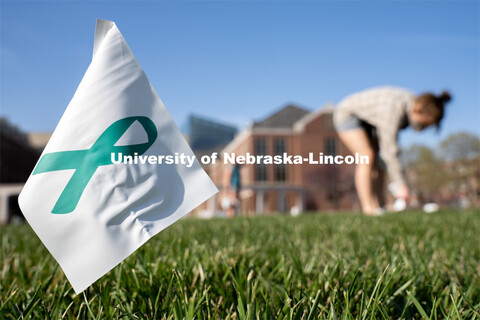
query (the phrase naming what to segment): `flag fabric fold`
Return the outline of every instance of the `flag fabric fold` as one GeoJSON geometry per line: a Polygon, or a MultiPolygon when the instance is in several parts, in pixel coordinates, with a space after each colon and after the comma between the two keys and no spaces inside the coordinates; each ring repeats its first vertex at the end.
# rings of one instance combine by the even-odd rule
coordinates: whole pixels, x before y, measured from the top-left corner
{"type": "Polygon", "coordinates": [[[179,219],[219,191],[197,161],[190,167],[181,164],[163,165],[145,163],[139,164],[113,164],[112,154],[155,156],[181,154],[192,157],[193,153],[150,83],[114,22],[97,20],[92,61],[66,110],[19,197],[19,205],[26,219],[61,267],[77,294],[82,291],[126,258],[153,236],[179,219]]]}

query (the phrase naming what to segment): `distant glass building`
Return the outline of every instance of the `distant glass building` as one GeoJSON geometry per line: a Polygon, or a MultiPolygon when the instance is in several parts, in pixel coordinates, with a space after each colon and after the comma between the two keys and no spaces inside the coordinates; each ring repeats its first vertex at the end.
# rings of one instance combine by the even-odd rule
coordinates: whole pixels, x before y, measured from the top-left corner
{"type": "Polygon", "coordinates": [[[38,150],[31,145],[27,134],[26,134],[13,125],[5,118],[0,118],[0,184],[7,183],[24,183],[30,175],[40,155],[42,150],[38,150]]]}
{"type": "Polygon", "coordinates": [[[201,151],[206,151],[221,148],[233,140],[238,130],[235,126],[228,125],[208,119],[203,118],[196,115],[190,115],[183,130],[188,140],[191,147],[194,152],[201,151]]]}

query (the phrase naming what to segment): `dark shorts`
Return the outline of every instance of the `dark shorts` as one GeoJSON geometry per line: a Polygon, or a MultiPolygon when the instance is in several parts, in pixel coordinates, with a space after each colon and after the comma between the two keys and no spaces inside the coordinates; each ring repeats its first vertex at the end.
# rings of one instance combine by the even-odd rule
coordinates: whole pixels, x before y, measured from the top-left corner
{"type": "Polygon", "coordinates": [[[361,129],[365,131],[367,135],[376,154],[378,154],[379,150],[379,145],[376,127],[361,119],[353,115],[339,123],[335,125],[337,132],[343,132],[351,130],[361,129]]]}
{"type": "Polygon", "coordinates": [[[341,122],[337,124],[335,124],[335,127],[338,132],[340,132],[358,129],[363,129],[364,127],[365,126],[361,123],[364,122],[364,121],[352,115],[347,118],[341,122]]]}

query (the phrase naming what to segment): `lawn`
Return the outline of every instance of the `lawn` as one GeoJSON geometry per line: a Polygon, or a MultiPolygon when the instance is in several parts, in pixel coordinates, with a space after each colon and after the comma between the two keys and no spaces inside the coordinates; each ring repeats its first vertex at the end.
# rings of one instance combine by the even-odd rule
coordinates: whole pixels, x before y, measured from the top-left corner
{"type": "Polygon", "coordinates": [[[263,216],[244,218],[203,220],[183,219],[156,236],[139,250],[80,295],[76,296],[61,270],[28,225],[1,227],[0,278],[0,319],[73,319],[77,318],[114,319],[336,319],[480,319],[480,212],[476,211],[444,211],[432,214],[410,212],[374,218],[351,214],[310,214],[297,217],[279,216],[263,216]]]}

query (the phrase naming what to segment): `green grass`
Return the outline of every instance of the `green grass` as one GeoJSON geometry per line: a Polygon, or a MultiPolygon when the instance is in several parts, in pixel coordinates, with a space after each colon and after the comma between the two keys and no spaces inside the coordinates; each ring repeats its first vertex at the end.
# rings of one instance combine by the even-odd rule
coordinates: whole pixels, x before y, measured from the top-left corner
{"type": "Polygon", "coordinates": [[[76,296],[61,270],[28,225],[1,227],[0,276],[0,319],[75,319],[203,319],[208,318],[231,319],[464,319],[480,319],[480,215],[478,210],[465,212],[445,211],[429,215],[416,212],[397,214],[376,218],[350,214],[324,215],[306,215],[294,218],[285,216],[270,216],[246,218],[203,220],[183,219],[155,237],[139,250],[80,295],[76,296]]]}

